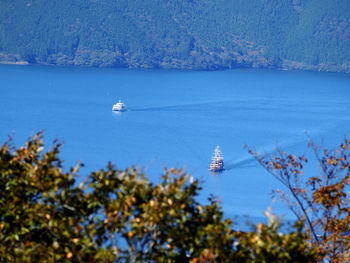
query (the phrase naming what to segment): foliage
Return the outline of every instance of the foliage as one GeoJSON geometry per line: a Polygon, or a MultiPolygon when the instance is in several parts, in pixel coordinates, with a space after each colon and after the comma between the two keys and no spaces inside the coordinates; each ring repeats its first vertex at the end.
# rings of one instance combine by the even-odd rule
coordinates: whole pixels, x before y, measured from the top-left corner
{"type": "Polygon", "coordinates": [[[22,147],[11,152],[11,147],[8,143],[2,146],[0,154],[0,262],[30,262],[71,260],[84,262],[85,261],[102,260],[110,263],[114,255],[102,247],[97,246],[94,239],[97,233],[92,220],[93,211],[89,206],[89,201],[84,199],[85,195],[83,188],[74,186],[77,168],[72,168],[69,173],[62,172],[62,161],[58,159],[60,145],[56,143],[50,151],[41,155],[43,148],[40,133],[22,147]]]}
{"type": "Polygon", "coordinates": [[[268,211],[265,213],[269,221],[267,225],[261,223],[254,226],[255,231],[244,233],[239,233],[235,234],[238,238],[237,247],[238,253],[241,257],[241,262],[315,262],[316,256],[317,256],[316,251],[311,251],[311,253],[306,255],[304,252],[309,250],[309,244],[307,241],[307,235],[303,230],[303,225],[302,221],[296,222],[294,226],[295,230],[287,234],[283,234],[280,232],[281,224],[280,220],[268,211]],[[310,257],[311,254],[315,257],[310,257]]]}
{"type": "Polygon", "coordinates": [[[50,151],[44,152],[42,134],[39,133],[27,141],[26,145],[17,149],[9,141],[0,147],[0,262],[164,262],[265,262],[269,261],[290,262],[302,261],[309,262],[315,260],[315,251],[307,246],[305,234],[300,227],[293,228],[288,232],[280,233],[280,223],[274,219],[267,225],[260,224],[252,233],[245,233],[233,231],[231,220],[223,218],[223,211],[212,196],[206,205],[199,204],[195,198],[200,192],[199,182],[180,169],[165,169],[160,183],[154,184],[148,180],[142,172],[134,167],[123,170],[115,169],[110,163],[106,168],[92,173],[79,185],[76,180],[80,164],[64,173],[59,155],[61,145],[56,141],[50,151]]]}
{"type": "Polygon", "coordinates": [[[103,0],[48,1],[40,0],[5,0],[0,2],[0,58],[14,61],[23,60],[33,63],[86,66],[146,68],[209,69],[223,69],[239,67],[272,67],[303,68],[323,70],[350,71],[350,3],[345,0],[311,0],[307,1],[293,0],[286,1],[268,0],[237,0],[233,1],[215,0],[158,0],[146,1],[136,0],[132,1],[122,0],[115,1],[103,0]]]}
{"type": "Polygon", "coordinates": [[[305,156],[298,157],[287,153],[279,149],[271,156],[263,156],[255,151],[249,150],[263,167],[285,186],[289,193],[278,189],[276,192],[294,213],[298,218],[306,221],[306,225],[313,246],[318,249],[320,255],[326,255],[328,262],[348,262],[350,259],[350,214],[349,191],[350,169],[350,140],[346,139],[336,149],[332,150],[325,149],[315,144],[310,140],[309,145],[313,151],[320,167],[320,175],[307,177],[303,176],[303,169],[307,160],[305,156]]]}

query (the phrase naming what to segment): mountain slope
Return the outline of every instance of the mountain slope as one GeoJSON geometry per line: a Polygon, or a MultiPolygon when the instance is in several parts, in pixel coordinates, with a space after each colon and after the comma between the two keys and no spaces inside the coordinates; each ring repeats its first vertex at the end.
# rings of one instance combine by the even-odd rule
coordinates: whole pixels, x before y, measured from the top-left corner
{"type": "Polygon", "coordinates": [[[25,61],[31,63],[88,66],[100,66],[144,68],[209,69],[223,69],[239,67],[262,67],[293,68],[350,72],[350,3],[345,0],[258,0],[154,0],[146,1],[136,0],[132,1],[124,0],[113,1],[107,0],[54,0],[50,1],[38,0],[5,0],[0,3],[0,61],[7,62],[25,61]]]}

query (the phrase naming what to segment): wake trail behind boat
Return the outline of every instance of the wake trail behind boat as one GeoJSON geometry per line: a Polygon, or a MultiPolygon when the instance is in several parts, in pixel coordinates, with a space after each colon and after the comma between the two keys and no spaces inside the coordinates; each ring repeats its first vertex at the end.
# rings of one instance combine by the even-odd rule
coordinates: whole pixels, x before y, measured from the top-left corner
{"type": "MultiPolygon", "coordinates": [[[[282,141],[277,141],[273,144],[272,144],[254,149],[252,150],[261,154],[261,157],[270,155],[275,152],[276,148],[280,148],[284,150],[291,148],[299,144],[304,143],[305,147],[307,147],[308,135],[311,139],[314,137],[318,137],[322,134],[329,132],[331,130],[336,129],[337,125],[326,125],[322,126],[316,127],[310,130],[304,130],[296,133],[291,139],[287,139],[282,141]]],[[[225,169],[227,170],[243,168],[255,167],[260,165],[255,158],[247,153],[247,155],[239,159],[234,160],[225,162],[225,169]]]]}
{"type": "Polygon", "coordinates": [[[225,170],[229,170],[236,169],[245,168],[256,167],[260,165],[256,162],[256,161],[254,157],[250,156],[251,157],[248,157],[241,159],[230,162],[226,162],[225,166],[225,170]]]}
{"type": "MultiPolygon", "coordinates": [[[[268,156],[275,152],[276,148],[280,148],[285,149],[292,147],[300,143],[304,140],[306,141],[307,138],[304,131],[303,133],[299,133],[295,134],[294,138],[292,139],[285,140],[281,142],[276,141],[276,142],[277,143],[257,148],[259,149],[253,149],[253,151],[255,151],[261,154],[261,157],[268,156]],[[301,135],[304,134],[304,136],[301,135]]],[[[256,167],[260,165],[257,161],[254,156],[248,154],[244,157],[231,161],[226,162],[225,169],[228,170],[234,169],[245,168],[256,167]]]]}
{"type": "Polygon", "coordinates": [[[211,101],[198,103],[178,104],[174,105],[170,105],[155,107],[137,108],[133,109],[129,109],[129,111],[184,111],[189,110],[197,106],[206,106],[218,104],[233,103],[237,103],[241,102],[243,103],[245,101],[237,100],[223,100],[219,101],[211,101]]]}
{"type": "MultiPolygon", "coordinates": [[[[203,110],[212,110],[218,107],[223,108],[221,107],[226,107],[226,110],[255,110],[253,111],[260,110],[281,110],[281,105],[275,105],[271,99],[261,98],[253,98],[248,100],[242,99],[238,99],[207,101],[195,103],[189,103],[170,105],[159,106],[155,106],[140,108],[129,108],[129,111],[178,111],[203,110]]],[[[289,106],[284,105],[288,108],[289,106]]]]}

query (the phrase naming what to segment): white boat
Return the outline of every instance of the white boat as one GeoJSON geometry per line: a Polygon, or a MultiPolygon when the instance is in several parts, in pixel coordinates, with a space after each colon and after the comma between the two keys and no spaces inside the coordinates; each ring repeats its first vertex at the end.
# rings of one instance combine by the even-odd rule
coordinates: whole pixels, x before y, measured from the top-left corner
{"type": "Polygon", "coordinates": [[[223,159],[224,159],[221,154],[221,151],[219,147],[220,146],[216,146],[212,159],[212,161],[210,165],[210,171],[216,172],[224,170],[224,164],[223,159]]]}
{"type": "Polygon", "coordinates": [[[113,105],[112,110],[115,111],[124,111],[126,110],[126,106],[123,102],[122,103],[120,99],[116,104],[113,105]]]}

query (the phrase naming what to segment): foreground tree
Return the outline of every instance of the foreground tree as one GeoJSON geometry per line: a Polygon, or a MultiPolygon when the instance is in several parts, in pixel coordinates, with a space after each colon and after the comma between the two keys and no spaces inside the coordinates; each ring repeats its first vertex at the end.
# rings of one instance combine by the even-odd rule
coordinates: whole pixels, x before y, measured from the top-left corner
{"type": "Polygon", "coordinates": [[[309,145],[312,149],[320,168],[320,175],[312,176],[307,177],[303,176],[303,168],[307,160],[305,156],[296,156],[287,153],[278,148],[272,156],[262,155],[250,149],[249,151],[268,172],[284,185],[287,191],[278,190],[274,192],[284,201],[299,220],[305,220],[305,225],[309,234],[311,243],[318,251],[321,261],[322,255],[330,262],[350,262],[350,214],[349,191],[350,169],[350,139],[345,139],[336,149],[332,150],[325,149],[315,144],[310,140],[309,145]]]}
{"type": "Polygon", "coordinates": [[[289,262],[312,262],[315,258],[315,250],[308,248],[307,237],[300,226],[293,228],[287,233],[281,235],[279,220],[270,220],[268,225],[259,224],[251,233],[234,232],[230,219],[224,219],[222,211],[216,200],[211,197],[207,205],[202,205],[194,199],[200,190],[199,182],[180,169],[165,169],[159,184],[152,184],[141,171],[133,167],[118,171],[110,164],[104,169],[91,173],[84,182],[77,184],[79,164],[65,173],[62,168],[62,162],[59,158],[60,145],[57,141],[49,151],[44,152],[42,134],[38,133],[23,146],[16,150],[9,141],[0,147],[0,262],[184,262],[266,262],[270,261],[289,262]]]}
{"type": "Polygon", "coordinates": [[[262,224],[260,223],[253,227],[254,230],[250,232],[244,233],[237,232],[236,234],[238,247],[237,248],[237,253],[240,257],[239,262],[299,262],[315,262],[317,257],[316,249],[315,251],[310,250],[310,245],[307,240],[307,235],[303,229],[303,224],[301,220],[297,222],[289,229],[289,233],[286,233],[286,231],[282,234],[281,230],[282,222],[275,216],[268,211],[264,213],[268,219],[268,224],[262,224]]]}

